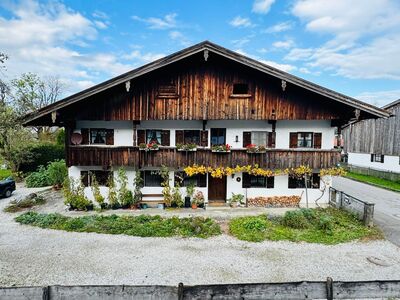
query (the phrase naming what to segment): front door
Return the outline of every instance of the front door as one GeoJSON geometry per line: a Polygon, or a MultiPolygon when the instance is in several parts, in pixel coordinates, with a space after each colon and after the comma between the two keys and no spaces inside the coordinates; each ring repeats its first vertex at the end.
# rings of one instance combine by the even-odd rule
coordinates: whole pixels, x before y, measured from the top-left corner
{"type": "Polygon", "coordinates": [[[221,178],[214,178],[210,176],[210,173],[208,176],[208,199],[212,201],[213,200],[221,200],[225,201],[226,199],[226,175],[221,178]]]}

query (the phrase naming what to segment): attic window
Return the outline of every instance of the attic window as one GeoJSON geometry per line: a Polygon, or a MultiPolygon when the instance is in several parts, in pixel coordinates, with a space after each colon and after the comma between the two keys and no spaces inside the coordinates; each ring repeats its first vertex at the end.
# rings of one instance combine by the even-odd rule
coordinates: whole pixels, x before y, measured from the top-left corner
{"type": "Polygon", "coordinates": [[[235,83],[234,85],[233,83],[233,88],[232,93],[230,97],[235,98],[247,98],[252,96],[249,93],[249,87],[247,83],[235,83]]]}
{"type": "Polygon", "coordinates": [[[161,81],[158,87],[158,98],[177,98],[178,96],[177,90],[177,86],[175,82],[171,80],[169,81],[161,81]]]}

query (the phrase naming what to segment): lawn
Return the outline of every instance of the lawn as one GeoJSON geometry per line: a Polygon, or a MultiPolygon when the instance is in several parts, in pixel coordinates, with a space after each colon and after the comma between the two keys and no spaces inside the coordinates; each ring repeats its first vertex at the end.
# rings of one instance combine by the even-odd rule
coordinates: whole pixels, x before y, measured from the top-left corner
{"type": "Polygon", "coordinates": [[[400,192],[400,182],[397,182],[373,176],[365,175],[352,172],[347,172],[346,177],[357,180],[363,182],[368,183],[382,187],[395,191],[400,192]]]}
{"type": "Polygon", "coordinates": [[[2,180],[12,175],[12,174],[11,170],[5,169],[0,169],[0,180],[2,180]]]}
{"type": "Polygon", "coordinates": [[[124,234],[133,236],[150,237],[169,237],[174,236],[207,238],[213,236],[221,234],[221,228],[215,221],[209,218],[198,217],[188,218],[177,218],[179,217],[163,218],[160,216],[150,216],[146,215],[134,216],[119,216],[115,215],[107,216],[95,215],[79,217],[67,217],[57,213],[45,214],[40,214],[36,212],[27,212],[17,217],[16,221],[22,224],[26,224],[43,228],[46,228],[78,232],[92,232],[110,234],[124,234]]]}
{"type": "Polygon", "coordinates": [[[277,241],[280,240],[287,240],[297,242],[303,241],[311,243],[336,244],[360,239],[367,240],[384,238],[381,232],[377,227],[370,228],[365,226],[353,215],[342,210],[331,208],[325,209],[304,209],[288,212],[282,217],[269,218],[265,215],[235,218],[231,220],[229,227],[230,233],[239,239],[247,241],[256,242],[267,240],[277,241]]]}

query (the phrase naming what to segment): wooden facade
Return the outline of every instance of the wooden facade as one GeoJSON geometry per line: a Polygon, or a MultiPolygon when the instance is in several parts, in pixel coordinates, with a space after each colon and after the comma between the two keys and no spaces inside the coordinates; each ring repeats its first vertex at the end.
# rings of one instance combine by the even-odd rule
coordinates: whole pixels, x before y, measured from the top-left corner
{"type": "Polygon", "coordinates": [[[150,167],[160,167],[163,165],[173,168],[178,169],[195,164],[216,167],[222,166],[227,167],[234,167],[238,165],[259,165],[259,167],[273,169],[282,169],[290,167],[296,167],[300,165],[308,165],[315,169],[331,167],[336,165],[340,159],[340,152],[333,150],[321,150],[273,149],[269,150],[265,153],[247,153],[246,150],[233,150],[228,153],[216,153],[208,149],[199,148],[194,152],[184,152],[178,151],[173,147],[163,147],[156,151],[139,151],[137,147],[102,147],[80,146],[69,146],[67,153],[67,162],[68,166],[102,166],[106,168],[112,166],[121,166],[137,168],[150,167]]]}
{"type": "Polygon", "coordinates": [[[388,118],[371,119],[365,120],[349,125],[342,131],[344,142],[344,149],[346,152],[365,153],[373,153],[387,155],[400,156],[400,103],[388,109],[391,112],[392,116],[388,118]]]}

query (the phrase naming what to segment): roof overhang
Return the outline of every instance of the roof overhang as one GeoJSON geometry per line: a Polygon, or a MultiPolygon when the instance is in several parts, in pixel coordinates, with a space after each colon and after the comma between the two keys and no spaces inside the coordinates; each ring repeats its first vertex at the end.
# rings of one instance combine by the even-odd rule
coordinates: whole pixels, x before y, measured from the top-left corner
{"type": "Polygon", "coordinates": [[[344,104],[348,105],[356,109],[367,112],[376,117],[388,117],[391,115],[385,110],[363,102],[353,98],[336,92],[308,81],[275,68],[215,44],[208,41],[205,41],[182,50],[123,74],[106,81],[77,93],[29,114],[25,116],[23,124],[29,126],[31,122],[48,114],[72,104],[83,100],[98,93],[163,67],[205,50],[207,50],[211,53],[215,53],[242,64],[270,75],[286,81],[286,82],[303,88],[344,104]]]}

